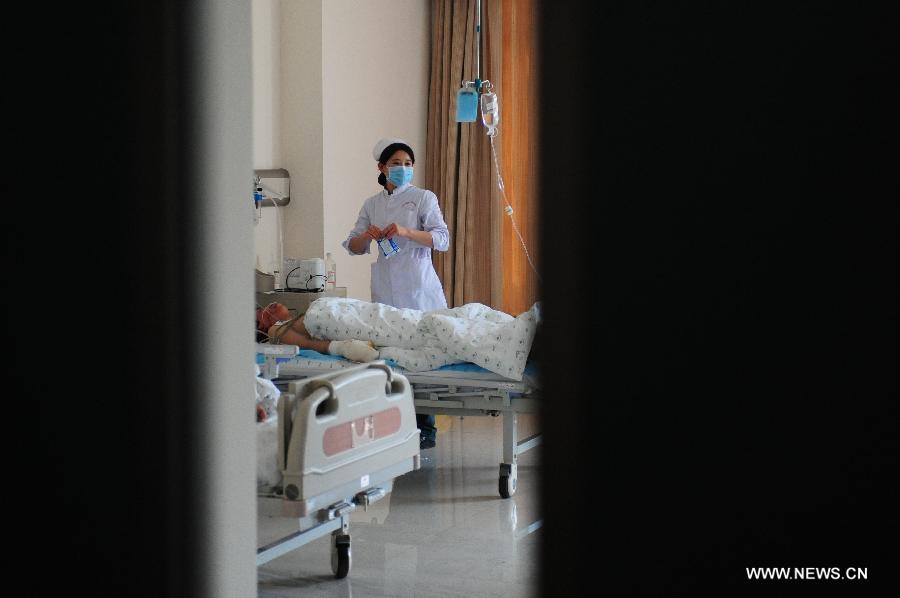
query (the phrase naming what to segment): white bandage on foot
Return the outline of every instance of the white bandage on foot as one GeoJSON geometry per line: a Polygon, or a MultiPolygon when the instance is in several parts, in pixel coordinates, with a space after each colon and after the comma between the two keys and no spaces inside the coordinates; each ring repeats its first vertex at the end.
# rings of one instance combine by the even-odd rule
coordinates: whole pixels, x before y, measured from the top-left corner
{"type": "Polygon", "coordinates": [[[359,340],[355,340],[332,341],[329,345],[328,352],[333,355],[339,355],[356,362],[368,362],[378,358],[379,352],[372,347],[369,343],[359,340]]]}

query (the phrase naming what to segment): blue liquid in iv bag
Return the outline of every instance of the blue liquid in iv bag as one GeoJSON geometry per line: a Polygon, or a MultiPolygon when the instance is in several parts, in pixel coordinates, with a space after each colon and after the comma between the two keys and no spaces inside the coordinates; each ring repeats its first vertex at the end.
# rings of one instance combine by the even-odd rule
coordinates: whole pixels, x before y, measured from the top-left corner
{"type": "Polygon", "coordinates": [[[472,87],[466,86],[458,90],[457,95],[456,118],[456,122],[473,122],[477,120],[478,106],[478,92],[472,87]]]}

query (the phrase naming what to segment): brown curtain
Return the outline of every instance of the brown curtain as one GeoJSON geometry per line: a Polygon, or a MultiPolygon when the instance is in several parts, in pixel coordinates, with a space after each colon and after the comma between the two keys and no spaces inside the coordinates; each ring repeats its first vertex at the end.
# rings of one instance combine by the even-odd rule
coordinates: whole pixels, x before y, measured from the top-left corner
{"type": "MultiPolygon", "coordinates": [[[[446,252],[434,252],[434,262],[450,307],[477,302],[502,309],[502,268],[500,250],[500,198],[492,173],[490,144],[481,120],[471,123],[456,123],[456,94],[463,80],[476,80],[476,0],[434,0],[432,6],[432,54],[426,150],[426,187],[435,191],[450,232],[450,249],[446,252]]],[[[500,37],[500,3],[482,0],[481,79],[490,81],[500,92],[500,44],[494,41],[500,37]]]]}
{"type": "MultiPolygon", "coordinates": [[[[432,0],[432,56],[426,148],[426,187],[436,192],[450,232],[450,251],[434,253],[434,262],[450,307],[476,301],[513,314],[526,310],[536,299],[536,282],[521,245],[503,209],[507,206],[499,189],[489,139],[480,119],[472,123],[456,123],[456,94],[463,80],[476,80],[476,0],[432,0]]],[[[536,47],[535,28],[536,0],[482,0],[480,79],[490,81],[500,102],[500,127],[494,142],[508,201],[533,262],[537,265],[536,198],[534,192],[536,113],[534,82],[536,47]],[[515,166],[508,170],[503,164],[515,166]]]]}
{"type": "Polygon", "coordinates": [[[537,184],[539,165],[537,135],[538,94],[536,79],[538,71],[537,0],[502,0],[502,65],[503,95],[499,92],[500,107],[499,148],[501,168],[506,198],[514,212],[512,218],[502,215],[501,249],[503,293],[503,312],[518,314],[529,309],[538,298],[538,277],[528,258],[539,272],[537,184]],[[513,219],[524,241],[525,249],[513,227],[513,219]]]}

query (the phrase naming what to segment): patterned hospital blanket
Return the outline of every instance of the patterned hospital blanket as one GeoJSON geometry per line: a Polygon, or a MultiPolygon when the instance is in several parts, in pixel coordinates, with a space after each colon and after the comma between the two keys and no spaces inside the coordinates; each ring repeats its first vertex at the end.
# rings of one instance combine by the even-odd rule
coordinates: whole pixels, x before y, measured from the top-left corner
{"type": "Polygon", "coordinates": [[[325,297],[312,302],[304,317],[304,325],[314,337],[332,340],[362,339],[372,341],[379,349],[381,358],[391,360],[410,372],[430,371],[451,364],[470,362],[513,380],[521,381],[540,316],[538,304],[516,317],[476,303],[455,308],[425,312],[350,299],[325,297]]]}

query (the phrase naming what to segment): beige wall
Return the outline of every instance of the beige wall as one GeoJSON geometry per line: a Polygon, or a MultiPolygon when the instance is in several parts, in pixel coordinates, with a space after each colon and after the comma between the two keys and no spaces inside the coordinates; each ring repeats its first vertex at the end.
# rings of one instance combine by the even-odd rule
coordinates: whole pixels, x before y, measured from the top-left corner
{"type": "MultiPolygon", "coordinates": [[[[424,165],[430,56],[430,9],[427,0],[374,0],[367,2],[348,0],[327,0],[325,14],[325,203],[325,246],[335,257],[339,285],[348,287],[348,296],[370,300],[370,267],[375,255],[350,256],[340,245],[354,225],[364,199],[380,191],[372,148],[381,137],[395,136],[405,139],[416,152],[417,166],[424,165]]],[[[422,184],[425,169],[417,169],[413,184],[422,184]]]]}
{"type": "Polygon", "coordinates": [[[268,169],[281,167],[281,137],[277,133],[281,127],[281,118],[280,75],[281,61],[280,56],[281,30],[273,24],[281,22],[280,2],[273,0],[253,0],[252,5],[252,73],[253,99],[253,155],[255,168],[268,169]]]}
{"type": "MultiPolygon", "coordinates": [[[[281,22],[280,0],[252,0],[252,79],[253,149],[253,165],[255,169],[282,168],[281,129],[281,87],[280,83],[281,53],[281,28],[274,25],[281,22]]],[[[277,262],[277,219],[279,215],[273,207],[259,211],[260,220],[254,227],[254,240],[257,268],[270,273],[277,262]]]]}
{"type": "MultiPolygon", "coordinates": [[[[322,257],[330,251],[336,259],[338,285],[348,287],[348,296],[370,300],[369,268],[374,256],[349,256],[340,245],[353,226],[364,199],[378,192],[377,173],[370,151],[379,137],[402,136],[416,150],[417,168],[425,165],[424,152],[430,54],[430,9],[428,0],[253,0],[254,168],[284,167],[291,172],[291,204],[284,209],[284,254],[293,257],[322,257]]],[[[274,239],[274,208],[263,209],[263,221],[256,227],[257,253],[264,270],[269,271],[274,239]]],[[[423,169],[417,171],[413,184],[421,184],[423,169]]]]}

